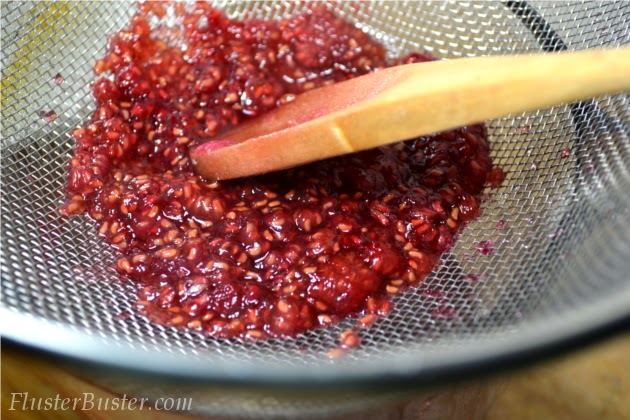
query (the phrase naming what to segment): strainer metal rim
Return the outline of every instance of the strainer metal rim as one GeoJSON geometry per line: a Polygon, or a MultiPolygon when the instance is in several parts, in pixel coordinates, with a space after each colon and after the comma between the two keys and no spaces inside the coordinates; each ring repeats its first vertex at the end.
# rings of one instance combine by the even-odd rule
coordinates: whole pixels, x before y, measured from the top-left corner
{"type": "Polygon", "coordinates": [[[58,323],[30,316],[25,317],[5,308],[0,308],[0,316],[3,320],[2,337],[22,344],[70,358],[77,362],[89,363],[141,374],[158,375],[179,379],[245,384],[301,386],[305,387],[328,386],[382,386],[390,384],[412,384],[416,386],[426,386],[496,372],[499,368],[512,367],[546,356],[551,356],[578,343],[585,343],[601,339],[613,333],[627,330],[630,325],[630,288],[618,294],[608,302],[608,306],[593,304],[567,316],[549,320],[543,319],[529,325],[508,341],[496,339],[491,335],[485,340],[452,347],[426,356],[425,360],[418,360],[418,354],[403,355],[393,364],[365,366],[362,370],[342,365],[320,366],[315,370],[308,366],[279,371],[273,366],[257,365],[256,370],[251,370],[251,366],[225,362],[220,368],[216,365],[205,365],[198,360],[152,350],[141,350],[125,344],[113,345],[105,339],[86,335],[89,331],[80,329],[72,330],[58,323]],[[548,340],[539,340],[542,335],[548,340]]]}

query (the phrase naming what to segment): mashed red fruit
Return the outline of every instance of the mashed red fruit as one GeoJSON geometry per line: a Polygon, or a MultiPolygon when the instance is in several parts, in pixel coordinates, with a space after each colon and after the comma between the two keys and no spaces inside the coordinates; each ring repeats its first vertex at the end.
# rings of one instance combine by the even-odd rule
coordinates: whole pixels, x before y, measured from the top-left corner
{"type": "Polygon", "coordinates": [[[74,133],[76,148],[69,166],[67,201],[61,212],[67,215],[87,214],[95,221],[98,234],[118,252],[117,268],[121,275],[141,285],[136,306],[144,315],[161,324],[191,329],[216,336],[255,338],[289,336],[337,322],[348,316],[360,316],[367,326],[391,310],[390,297],[420,283],[435,268],[442,253],[449,250],[462,227],[479,214],[478,198],[492,169],[485,127],[476,125],[268,175],[224,182],[205,181],[193,172],[187,151],[222,129],[286,103],[302,92],[394,65],[431,60],[427,55],[413,54],[397,60],[387,60],[384,48],[358,29],[323,9],[280,21],[236,21],[200,2],[189,10],[177,5],[178,24],[150,26],[148,20],[165,16],[162,3],[146,3],[133,18],[129,28],[111,35],[106,56],[95,64],[95,72],[108,74],[92,84],[96,109],[88,122],[74,133]]]}

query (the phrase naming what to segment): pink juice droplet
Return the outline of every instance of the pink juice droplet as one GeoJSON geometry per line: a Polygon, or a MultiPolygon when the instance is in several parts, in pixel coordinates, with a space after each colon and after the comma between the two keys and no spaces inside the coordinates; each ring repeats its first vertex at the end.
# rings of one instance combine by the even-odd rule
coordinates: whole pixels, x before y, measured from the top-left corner
{"type": "Polygon", "coordinates": [[[114,319],[119,321],[123,321],[129,319],[131,316],[132,315],[128,312],[123,312],[119,314],[114,316],[114,319]]]}
{"type": "Polygon", "coordinates": [[[496,250],[492,247],[494,246],[494,241],[486,240],[488,241],[481,241],[478,246],[477,250],[480,254],[488,256],[493,254],[496,250]]]}
{"type": "Polygon", "coordinates": [[[465,280],[469,282],[476,282],[480,280],[480,276],[476,274],[470,273],[466,276],[465,280]]]}
{"type": "Polygon", "coordinates": [[[433,314],[436,316],[451,318],[458,314],[457,313],[454,308],[450,305],[446,304],[441,304],[438,308],[433,311],[433,314]]]}

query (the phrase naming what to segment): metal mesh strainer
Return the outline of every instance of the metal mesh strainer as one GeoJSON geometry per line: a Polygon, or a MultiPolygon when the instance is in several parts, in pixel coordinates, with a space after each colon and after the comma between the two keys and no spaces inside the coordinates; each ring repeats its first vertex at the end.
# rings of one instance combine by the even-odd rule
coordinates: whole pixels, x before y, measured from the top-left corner
{"type": "MultiPolygon", "coordinates": [[[[2,334],[14,340],[89,360],[197,378],[267,382],[336,383],[407,378],[428,381],[436,372],[451,375],[532,349],[540,349],[629,316],[630,307],[630,95],[622,94],[526,113],[488,122],[494,162],[506,170],[507,179],[485,204],[483,216],[467,227],[453,251],[444,257],[442,266],[420,288],[396,297],[394,311],[362,334],[362,346],[340,360],[330,361],[325,353],[337,345],[339,333],[355,324],[353,320],[287,340],[252,342],[213,339],[152,324],[132,310],[136,286],[118,281],[112,263],[116,256],[99,241],[87,219],[62,219],[56,211],[61,202],[66,165],[74,145],[69,133],[93,110],[89,89],[94,61],[102,56],[108,34],[124,26],[135,8],[126,2],[6,2],[2,2],[2,127],[2,334]],[[485,257],[475,251],[480,241],[493,241],[496,252],[485,257]],[[54,110],[58,117],[48,124],[37,114],[54,110]],[[59,86],[52,80],[58,72],[66,80],[59,86]],[[563,149],[571,149],[569,157],[560,157],[563,149]],[[465,280],[472,273],[478,281],[465,280]]],[[[423,2],[331,2],[335,11],[387,45],[392,55],[425,50],[442,59],[473,55],[509,54],[630,44],[630,2],[423,2]]],[[[278,18],[303,10],[302,2],[222,2],[216,5],[235,18],[247,10],[255,17],[278,18]]]]}

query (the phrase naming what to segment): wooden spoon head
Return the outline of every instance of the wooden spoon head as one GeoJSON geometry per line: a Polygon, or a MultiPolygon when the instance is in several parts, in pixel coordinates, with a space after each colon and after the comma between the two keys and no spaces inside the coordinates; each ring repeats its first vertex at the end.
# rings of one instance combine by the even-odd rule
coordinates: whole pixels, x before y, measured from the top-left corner
{"type": "Polygon", "coordinates": [[[407,74],[407,65],[381,70],[381,71],[305,92],[289,103],[281,106],[261,116],[242,123],[234,128],[224,132],[191,150],[190,154],[195,170],[201,175],[209,179],[223,179],[234,178],[284,169],[333,156],[351,152],[342,133],[335,132],[334,115],[375,96],[393,85],[407,74]]]}

